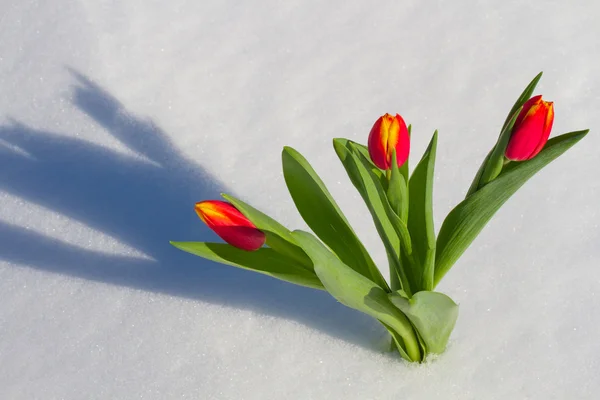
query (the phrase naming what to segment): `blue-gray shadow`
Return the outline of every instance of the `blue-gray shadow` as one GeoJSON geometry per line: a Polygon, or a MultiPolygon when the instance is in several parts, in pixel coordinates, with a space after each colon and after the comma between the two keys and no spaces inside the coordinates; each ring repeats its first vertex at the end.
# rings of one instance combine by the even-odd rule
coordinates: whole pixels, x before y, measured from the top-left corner
{"type": "Polygon", "coordinates": [[[151,259],[110,254],[86,249],[0,220],[0,259],[38,269],[106,283],[190,298],[294,320],[339,338],[376,351],[382,351],[380,339],[383,332],[372,319],[339,304],[325,292],[300,287],[255,273],[217,264],[182,252],[170,246],[169,240],[220,241],[217,237],[199,221],[193,210],[193,204],[201,199],[219,198],[219,192],[225,190],[199,164],[189,159],[176,148],[166,134],[149,120],[142,120],[128,112],[122,104],[109,93],[86,77],[71,69],[74,80],[74,104],[126,147],[141,157],[133,157],[83,140],[49,131],[37,130],[15,121],[0,127],[0,139],[25,151],[28,155],[0,146],[0,189],[78,221],[148,255],[151,259]]]}

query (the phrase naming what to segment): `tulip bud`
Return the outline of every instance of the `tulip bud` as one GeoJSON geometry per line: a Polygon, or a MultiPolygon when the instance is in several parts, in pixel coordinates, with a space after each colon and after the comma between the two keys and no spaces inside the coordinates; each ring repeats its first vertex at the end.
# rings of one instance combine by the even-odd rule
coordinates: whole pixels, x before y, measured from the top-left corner
{"type": "Polygon", "coordinates": [[[202,221],[227,243],[242,250],[251,251],[257,250],[263,246],[266,240],[265,234],[261,231],[234,206],[226,202],[215,200],[197,202],[194,209],[202,221]]]}
{"type": "Polygon", "coordinates": [[[376,121],[369,134],[368,145],[369,154],[374,164],[381,169],[386,170],[390,169],[393,151],[396,150],[396,155],[398,167],[402,166],[408,158],[410,146],[410,140],[407,127],[401,116],[397,114],[395,117],[387,113],[376,121]]]}
{"type": "Polygon", "coordinates": [[[542,101],[542,95],[533,97],[524,103],[523,107],[515,121],[509,142],[505,152],[505,157],[512,161],[521,161],[528,160],[536,156],[542,149],[546,143],[550,134],[553,123],[554,115],[553,102],[542,101]]]}

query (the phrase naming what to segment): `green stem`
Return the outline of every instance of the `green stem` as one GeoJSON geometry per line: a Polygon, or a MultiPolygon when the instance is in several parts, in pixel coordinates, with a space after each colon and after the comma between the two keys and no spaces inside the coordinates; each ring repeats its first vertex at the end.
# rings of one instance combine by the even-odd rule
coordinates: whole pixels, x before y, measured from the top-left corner
{"type": "Polygon", "coordinates": [[[418,361],[418,362],[422,361],[422,357],[420,348],[416,334],[413,329],[411,332],[410,340],[405,339],[405,343],[407,350],[408,355],[416,362],[418,361]]]}
{"type": "Polygon", "coordinates": [[[391,327],[396,332],[397,332],[404,342],[406,352],[412,362],[418,362],[422,361],[422,356],[420,347],[416,333],[412,325],[404,314],[399,312],[391,318],[382,319],[383,322],[391,327]]]}

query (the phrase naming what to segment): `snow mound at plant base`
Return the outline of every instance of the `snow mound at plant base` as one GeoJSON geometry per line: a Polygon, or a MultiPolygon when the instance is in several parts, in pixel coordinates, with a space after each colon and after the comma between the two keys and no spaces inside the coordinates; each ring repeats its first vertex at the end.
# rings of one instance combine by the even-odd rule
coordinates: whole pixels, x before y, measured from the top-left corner
{"type": "Polygon", "coordinates": [[[0,37],[0,363],[0,399],[157,399],[174,398],[231,399],[522,399],[595,399],[600,396],[599,287],[600,281],[598,140],[600,97],[598,27],[593,18],[600,10],[596,2],[460,3],[387,2],[376,7],[363,2],[274,2],[190,1],[50,2],[4,0],[0,37]],[[413,127],[411,164],[415,164],[435,129],[440,129],[434,198],[436,228],[464,195],[479,164],[496,139],[500,125],[523,86],[542,69],[545,73],[537,92],[556,103],[555,135],[589,127],[591,134],[525,185],[498,213],[438,288],[460,303],[460,315],[447,352],[421,365],[409,365],[388,351],[387,333],[373,320],[337,303],[330,295],[195,258],[170,247],[168,240],[219,240],[195,217],[193,203],[229,192],[294,228],[306,228],[287,193],[280,169],[280,149],[287,144],[304,154],[321,176],[379,266],[386,266],[385,254],[366,209],[332,151],[331,138],[344,137],[364,143],[374,120],[384,112],[399,112],[413,127]]]}

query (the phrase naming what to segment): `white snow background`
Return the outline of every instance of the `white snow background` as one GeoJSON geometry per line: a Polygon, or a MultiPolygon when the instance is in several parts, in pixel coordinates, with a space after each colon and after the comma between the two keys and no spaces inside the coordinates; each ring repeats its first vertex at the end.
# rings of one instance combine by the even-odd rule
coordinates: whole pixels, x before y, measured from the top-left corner
{"type": "Polygon", "coordinates": [[[64,0],[60,1],[0,0],[0,399],[600,399],[600,234],[599,133],[600,125],[600,7],[596,1],[388,1],[320,1],[64,0]],[[168,240],[220,240],[197,219],[192,204],[228,191],[293,228],[306,228],[290,199],[281,174],[280,151],[285,144],[298,149],[311,162],[382,269],[387,269],[384,251],[366,209],[332,149],[333,137],[346,137],[364,143],[375,118],[386,112],[402,114],[413,126],[411,165],[419,159],[435,129],[440,130],[434,188],[435,227],[464,195],[483,157],[494,143],[505,116],[522,89],[542,69],[545,74],[536,92],[555,102],[554,135],[590,127],[591,134],[532,179],[508,201],[437,288],[460,303],[460,316],[446,353],[422,365],[409,365],[387,351],[387,334],[377,322],[336,302],[327,294],[203,260],[170,247],[168,240]]]}

